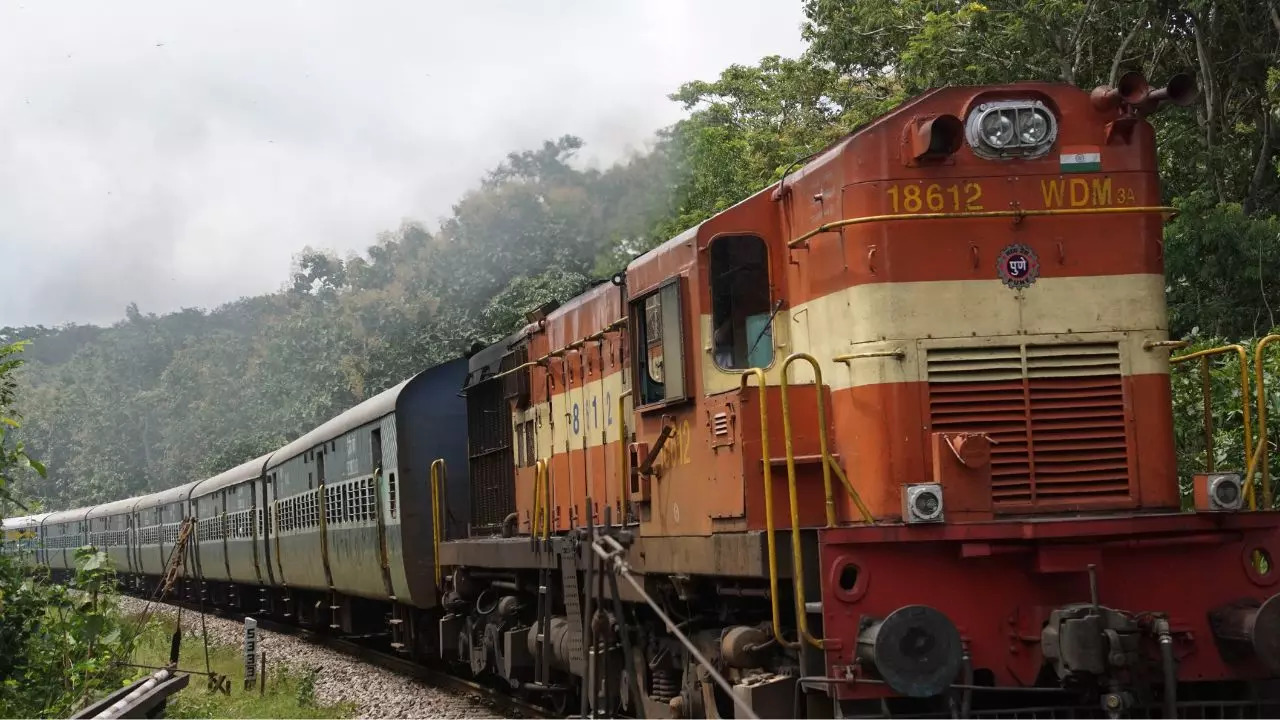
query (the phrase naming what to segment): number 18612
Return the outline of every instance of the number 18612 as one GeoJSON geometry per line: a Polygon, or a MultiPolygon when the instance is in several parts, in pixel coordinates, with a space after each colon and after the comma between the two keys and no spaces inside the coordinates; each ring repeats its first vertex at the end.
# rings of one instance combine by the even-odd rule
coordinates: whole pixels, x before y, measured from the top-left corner
{"type": "Polygon", "coordinates": [[[925,186],[918,184],[890,185],[886,190],[892,213],[943,212],[970,212],[983,210],[983,206],[980,202],[983,194],[982,186],[976,182],[966,182],[962,184],[943,185],[936,183],[925,186]]]}

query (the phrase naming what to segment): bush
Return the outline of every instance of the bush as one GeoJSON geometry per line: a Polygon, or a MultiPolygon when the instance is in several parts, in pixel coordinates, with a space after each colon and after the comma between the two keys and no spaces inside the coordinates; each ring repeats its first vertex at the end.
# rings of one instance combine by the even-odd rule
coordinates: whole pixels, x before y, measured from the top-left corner
{"type": "MultiPolygon", "coordinates": [[[[24,555],[0,553],[0,679],[0,717],[67,716],[89,700],[115,689],[126,675],[119,663],[129,659],[131,643],[123,629],[115,594],[116,579],[105,554],[87,547],[75,550],[76,569],[70,584],[54,583],[47,570],[36,570],[24,555]]],[[[0,498],[6,505],[14,502],[14,480],[24,472],[44,473],[44,467],[26,453],[22,444],[7,442],[6,433],[19,427],[19,416],[11,407],[17,391],[14,374],[21,363],[18,357],[23,344],[0,346],[0,498]]]]}
{"type": "Polygon", "coordinates": [[[53,583],[47,571],[32,573],[21,556],[0,555],[0,678],[0,717],[63,717],[119,687],[129,673],[120,663],[128,661],[131,653],[130,633],[125,629],[116,600],[114,574],[104,553],[86,547],[76,550],[76,570],[70,584],[53,583]]]}
{"type": "MultiPolygon", "coordinates": [[[[1239,361],[1235,352],[1209,357],[1210,399],[1212,424],[1213,466],[1215,470],[1245,472],[1249,460],[1245,454],[1244,407],[1248,404],[1251,419],[1249,436],[1255,450],[1258,442],[1258,422],[1257,391],[1254,372],[1254,353],[1259,337],[1238,341],[1246,350],[1246,367],[1249,379],[1248,398],[1241,398],[1239,361]]],[[[1171,379],[1179,479],[1184,495],[1184,504],[1188,503],[1192,474],[1208,470],[1200,359],[1175,364],[1171,369],[1171,379]]],[[[1273,479],[1280,474],[1280,453],[1273,439],[1280,433],[1280,370],[1280,343],[1269,344],[1264,352],[1263,371],[1268,422],[1268,470],[1273,479]]],[[[1172,353],[1174,358],[1211,348],[1229,345],[1231,341],[1218,337],[1196,338],[1190,346],[1172,353]]]]}

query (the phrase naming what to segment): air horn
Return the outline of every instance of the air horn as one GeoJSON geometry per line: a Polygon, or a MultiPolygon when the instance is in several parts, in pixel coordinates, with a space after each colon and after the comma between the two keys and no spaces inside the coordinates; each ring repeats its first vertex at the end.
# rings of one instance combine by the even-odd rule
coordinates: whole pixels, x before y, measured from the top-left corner
{"type": "Polygon", "coordinates": [[[1178,106],[1187,106],[1193,103],[1197,94],[1197,90],[1194,79],[1189,75],[1180,73],[1173,76],[1165,87],[1152,90],[1143,74],[1137,71],[1131,71],[1124,74],[1114,88],[1107,86],[1099,86],[1093,90],[1090,97],[1094,108],[1101,112],[1116,110],[1122,106],[1138,115],[1143,116],[1155,114],[1166,101],[1178,106]]]}

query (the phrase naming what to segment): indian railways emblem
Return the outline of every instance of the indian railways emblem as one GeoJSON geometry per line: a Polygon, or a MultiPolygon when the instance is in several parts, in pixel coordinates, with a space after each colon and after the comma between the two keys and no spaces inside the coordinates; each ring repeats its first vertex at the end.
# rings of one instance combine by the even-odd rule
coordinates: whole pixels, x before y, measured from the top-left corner
{"type": "Polygon", "coordinates": [[[1001,251],[997,258],[997,272],[1005,285],[1014,289],[1020,289],[1030,286],[1039,278],[1040,264],[1038,258],[1032,249],[1025,245],[1019,244],[1012,244],[1001,251]]]}

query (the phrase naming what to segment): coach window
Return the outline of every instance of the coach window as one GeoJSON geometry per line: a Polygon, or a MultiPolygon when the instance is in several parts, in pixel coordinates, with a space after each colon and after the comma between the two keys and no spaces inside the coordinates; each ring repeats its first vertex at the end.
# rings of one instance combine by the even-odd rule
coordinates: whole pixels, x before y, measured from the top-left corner
{"type": "Polygon", "coordinates": [[[767,247],[763,239],[753,236],[728,236],[715,239],[710,246],[710,281],[712,308],[712,343],[715,362],[722,369],[737,370],[755,367],[766,368],[773,362],[770,291],[767,247]]]}
{"type": "Polygon", "coordinates": [[[686,397],[685,376],[683,352],[684,348],[680,284],[677,277],[658,290],[637,301],[633,306],[639,328],[636,338],[636,357],[640,359],[637,370],[640,395],[638,406],[681,400],[686,397]]]}

